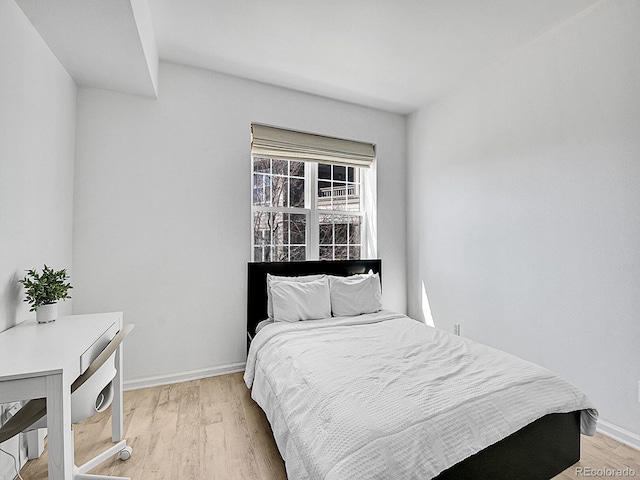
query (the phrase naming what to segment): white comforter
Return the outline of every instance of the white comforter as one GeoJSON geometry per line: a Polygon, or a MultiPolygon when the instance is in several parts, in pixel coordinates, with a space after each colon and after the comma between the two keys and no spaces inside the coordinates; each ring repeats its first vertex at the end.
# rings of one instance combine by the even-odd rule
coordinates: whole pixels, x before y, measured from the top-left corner
{"type": "Polygon", "coordinates": [[[289,479],[428,479],[548,413],[564,413],[582,409],[582,433],[594,434],[597,413],[589,399],[575,387],[543,368],[510,355],[425,325],[400,314],[383,311],[375,314],[291,323],[277,323],[263,327],[251,344],[244,378],[253,398],[265,412],[272,427],[276,442],[285,462],[289,479]]]}

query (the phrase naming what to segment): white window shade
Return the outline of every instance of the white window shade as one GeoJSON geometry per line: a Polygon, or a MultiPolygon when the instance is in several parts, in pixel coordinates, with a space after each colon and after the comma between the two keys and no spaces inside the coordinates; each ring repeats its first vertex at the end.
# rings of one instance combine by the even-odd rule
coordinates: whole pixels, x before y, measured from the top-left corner
{"type": "Polygon", "coordinates": [[[252,138],[251,151],[253,157],[324,163],[369,168],[375,157],[375,146],[371,144],[282,129],[258,124],[252,124],[252,138]]]}

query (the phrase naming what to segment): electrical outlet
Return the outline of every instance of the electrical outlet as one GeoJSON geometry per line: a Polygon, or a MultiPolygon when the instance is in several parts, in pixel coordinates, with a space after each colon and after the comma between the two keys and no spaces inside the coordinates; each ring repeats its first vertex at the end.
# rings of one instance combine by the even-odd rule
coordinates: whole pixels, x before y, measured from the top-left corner
{"type": "Polygon", "coordinates": [[[638,401],[640,404],[640,381],[638,381],[638,401]]]}
{"type": "Polygon", "coordinates": [[[460,336],[461,334],[461,325],[459,323],[455,323],[454,326],[454,334],[460,336]]]}

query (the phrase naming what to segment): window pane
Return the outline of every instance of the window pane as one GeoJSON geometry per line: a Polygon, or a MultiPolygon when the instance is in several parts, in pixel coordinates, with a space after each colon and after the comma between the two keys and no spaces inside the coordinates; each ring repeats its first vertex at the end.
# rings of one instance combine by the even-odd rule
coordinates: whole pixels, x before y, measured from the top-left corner
{"type": "Polygon", "coordinates": [[[253,205],[269,206],[271,201],[270,188],[270,168],[271,160],[262,158],[254,158],[253,163],[253,168],[254,172],[253,179],[253,205]]]}
{"type": "Polygon", "coordinates": [[[306,260],[306,231],[307,215],[282,212],[254,211],[254,261],[289,261],[291,256],[298,260],[306,260]]]}
{"type": "Polygon", "coordinates": [[[284,176],[288,175],[289,165],[289,161],[285,160],[277,160],[273,159],[272,162],[273,174],[276,175],[284,175],[284,176]]]}
{"type": "Polygon", "coordinates": [[[263,245],[269,244],[270,238],[270,231],[265,229],[262,229],[254,228],[254,245],[258,246],[263,245]]]}
{"type": "Polygon", "coordinates": [[[291,247],[290,250],[290,261],[304,261],[306,258],[306,248],[304,247],[297,246],[295,247],[291,247]]]}
{"type": "Polygon", "coordinates": [[[293,245],[306,245],[306,216],[302,214],[290,214],[290,243],[293,245]]]}
{"type": "Polygon", "coordinates": [[[320,215],[319,230],[319,241],[320,245],[329,245],[333,244],[333,224],[331,215],[320,215]]]}
{"type": "Polygon", "coordinates": [[[260,245],[269,244],[271,239],[270,224],[270,214],[267,212],[257,211],[259,212],[254,212],[254,245],[260,245]]]}
{"type": "Polygon", "coordinates": [[[334,165],[333,168],[333,180],[341,181],[345,181],[347,180],[346,175],[346,168],[347,167],[343,166],[334,165]]]}
{"type": "Polygon", "coordinates": [[[273,254],[273,258],[272,261],[280,262],[289,261],[289,247],[287,246],[277,246],[272,249],[273,254]]]}
{"type": "Polygon", "coordinates": [[[289,237],[290,229],[289,214],[287,213],[282,213],[280,218],[282,219],[282,232],[281,241],[278,242],[278,244],[289,244],[289,237]]]}
{"type": "Polygon", "coordinates": [[[254,174],[253,179],[254,179],[253,196],[253,205],[265,205],[266,200],[265,195],[266,194],[265,187],[265,176],[260,174],[254,174]]]}
{"type": "Polygon", "coordinates": [[[270,166],[271,162],[270,159],[258,158],[254,158],[253,167],[254,172],[257,173],[262,173],[269,174],[270,172],[270,166]]]}
{"type": "Polygon", "coordinates": [[[321,197],[330,197],[331,195],[331,182],[329,181],[318,181],[318,195],[321,197]]]}
{"type": "Polygon", "coordinates": [[[281,177],[275,176],[271,177],[272,185],[272,202],[271,206],[278,207],[288,207],[288,177],[281,177]]]}
{"type": "Polygon", "coordinates": [[[360,211],[360,200],[359,189],[357,184],[349,183],[347,185],[346,210],[351,211],[360,211]]]}
{"type": "Polygon", "coordinates": [[[347,202],[346,204],[347,196],[347,187],[346,183],[338,182],[334,182],[332,190],[332,202],[334,210],[346,210],[347,202]]]}
{"type": "Polygon", "coordinates": [[[255,174],[253,175],[254,183],[254,188],[264,188],[264,183],[265,185],[264,178],[265,176],[261,174],[255,174]]]}
{"type": "Polygon", "coordinates": [[[349,259],[359,260],[360,258],[360,251],[361,251],[360,247],[349,247],[349,259]]]}
{"type": "Polygon", "coordinates": [[[321,246],[319,249],[319,256],[320,260],[333,260],[333,247],[325,247],[321,246]]]}
{"type": "Polygon", "coordinates": [[[347,180],[350,182],[354,182],[355,168],[353,167],[348,167],[347,170],[347,180]]]}
{"type": "Polygon", "coordinates": [[[262,253],[262,261],[268,262],[266,261],[272,261],[270,257],[270,247],[266,246],[267,247],[259,247],[262,253]]]}
{"type": "Polygon", "coordinates": [[[272,234],[271,243],[273,245],[281,245],[284,243],[284,239],[285,231],[283,223],[283,213],[270,213],[270,225],[272,234]]]}
{"type": "Polygon", "coordinates": [[[331,165],[327,164],[318,164],[318,178],[321,179],[326,179],[330,180],[331,178],[331,165]]]}
{"type": "Polygon", "coordinates": [[[331,203],[332,195],[331,182],[325,181],[318,181],[318,209],[331,209],[332,207],[331,203]]]}
{"type": "Polygon", "coordinates": [[[348,247],[346,246],[336,246],[334,250],[334,259],[337,260],[346,260],[347,258],[348,251],[348,247]]]}
{"type": "Polygon", "coordinates": [[[342,245],[346,245],[347,243],[348,217],[342,216],[336,216],[334,223],[334,227],[335,243],[337,245],[341,244],[342,245]]]}
{"type": "Polygon", "coordinates": [[[361,217],[351,217],[351,220],[349,224],[349,245],[358,245],[361,243],[360,238],[361,238],[360,234],[361,226],[361,217]]]}
{"type": "Polygon", "coordinates": [[[319,241],[320,245],[329,245],[333,244],[333,225],[330,224],[326,225],[319,225],[320,236],[319,241]]]}
{"type": "Polygon", "coordinates": [[[291,176],[304,177],[304,162],[290,161],[290,174],[291,176]]]}
{"type": "Polygon", "coordinates": [[[305,183],[304,179],[291,178],[289,186],[290,190],[289,196],[290,200],[290,206],[295,207],[304,208],[305,198],[305,183]]]}

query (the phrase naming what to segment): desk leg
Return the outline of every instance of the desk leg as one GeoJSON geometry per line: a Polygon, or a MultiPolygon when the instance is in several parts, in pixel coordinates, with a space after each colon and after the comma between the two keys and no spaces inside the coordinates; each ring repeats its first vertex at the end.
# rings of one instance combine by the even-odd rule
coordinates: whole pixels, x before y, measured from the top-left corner
{"type": "Polygon", "coordinates": [[[124,435],[123,414],[123,389],[122,368],[123,364],[122,351],[123,346],[121,343],[115,353],[115,363],[117,372],[115,378],[113,379],[114,395],[111,408],[112,408],[112,438],[113,442],[117,442],[123,439],[124,435]]]}
{"type": "Polygon", "coordinates": [[[63,374],[51,375],[46,377],[47,405],[48,449],[48,472],[50,480],[72,480],[73,466],[73,443],[71,427],[71,400],[70,383],[66,382],[63,374]]]}

